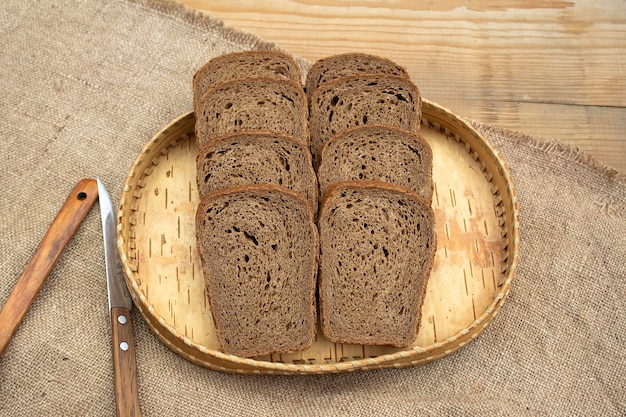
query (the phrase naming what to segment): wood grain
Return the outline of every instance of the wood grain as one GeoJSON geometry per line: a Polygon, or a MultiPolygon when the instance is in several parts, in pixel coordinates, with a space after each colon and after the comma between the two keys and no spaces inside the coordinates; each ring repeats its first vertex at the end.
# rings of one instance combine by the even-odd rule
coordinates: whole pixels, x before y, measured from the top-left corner
{"type": "Polygon", "coordinates": [[[117,417],[137,417],[141,416],[138,398],[137,377],[134,337],[130,310],[124,307],[112,307],[111,311],[112,337],[112,346],[114,371],[116,406],[116,413],[117,417]]]}
{"type": "Polygon", "coordinates": [[[98,193],[96,181],[91,179],[83,179],[73,189],[58,213],[39,245],[33,257],[26,267],[0,313],[0,357],[26,314],[60,256],[85,217],[94,204],[98,197],[98,193]]]}
{"type": "Polygon", "coordinates": [[[230,25],[276,43],[285,49],[311,62],[328,55],[350,51],[367,52],[385,56],[405,66],[425,97],[464,116],[494,125],[546,138],[554,138],[576,145],[603,163],[626,173],[626,64],[626,3],[622,0],[593,1],[445,0],[436,2],[425,0],[370,1],[366,2],[319,0],[283,0],[260,2],[245,0],[223,2],[215,0],[178,0],[183,4],[206,12],[230,25]]]}

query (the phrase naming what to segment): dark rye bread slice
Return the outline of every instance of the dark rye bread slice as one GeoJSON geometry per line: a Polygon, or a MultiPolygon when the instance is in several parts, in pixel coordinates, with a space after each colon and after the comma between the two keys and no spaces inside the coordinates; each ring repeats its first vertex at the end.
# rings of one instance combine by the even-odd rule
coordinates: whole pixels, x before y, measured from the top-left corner
{"type": "Polygon", "coordinates": [[[234,80],[219,84],[205,93],[200,100],[196,114],[196,139],[199,150],[207,142],[221,135],[243,131],[266,131],[284,133],[292,136],[302,143],[308,146],[308,111],[306,99],[302,87],[293,81],[268,78],[246,78],[234,80]]]}
{"type": "Polygon", "coordinates": [[[282,52],[266,50],[255,50],[251,51],[238,52],[221,55],[211,60],[201,67],[194,75],[192,84],[195,110],[197,101],[211,88],[220,83],[238,78],[257,77],[265,77],[291,80],[299,84],[303,81],[300,69],[295,60],[290,56],[282,52]]]}
{"type": "Polygon", "coordinates": [[[318,235],[308,203],[301,195],[281,187],[272,185],[233,186],[213,193],[201,199],[196,216],[197,247],[200,255],[207,293],[219,343],[224,353],[245,357],[302,350],[311,345],[315,339],[317,319],[315,290],[318,261],[318,235]]]}
{"type": "Polygon", "coordinates": [[[315,215],[318,207],[318,193],[317,178],[312,166],[310,150],[290,136],[276,133],[250,132],[241,132],[220,137],[208,143],[199,151],[196,162],[197,166],[197,183],[200,196],[207,195],[216,190],[235,185],[258,184],[273,184],[282,186],[304,195],[310,204],[315,215]]]}
{"type": "Polygon", "coordinates": [[[433,185],[432,174],[432,151],[430,145],[418,134],[393,127],[384,125],[367,125],[349,129],[336,135],[327,142],[322,150],[321,163],[318,170],[318,176],[320,191],[320,196],[324,194],[329,186],[336,182],[351,180],[375,180],[393,183],[413,191],[429,202],[432,200],[433,185]]]}
{"type": "Polygon", "coordinates": [[[310,97],[320,85],[341,77],[363,74],[385,74],[405,77],[409,78],[407,71],[396,63],[384,57],[361,53],[346,53],[344,54],[334,55],[319,60],[312,65],[307,74],[305,85],[306,85],[306,93],[310,97]]]}
{"type": "Polygon", "coordinates": [[[434,216],[431,206],[415,193],[386,183],[373,181],[351,181],[334,184],[327,192],[322,203],[318,222],[320,237],[320,264],[319,291],[321,328],[326,337],[336,343],[376,345],[389,345],[399,347],[407,347],[415,340],[421,317],[421,310],[436,248],[434,216]]]}
{"type": "Polygon", "coordinates": [[[310,109],[311,149],[315,168],[318,167],[323,146],[334,135],[352,127],[370,124],[386,124],[414,132],[419,130],[421,119],[421,98],[417,87],[408,78],[388,75],[361,75],[340,78],[322,85],[316,90],[311,99],[310,109]]]}

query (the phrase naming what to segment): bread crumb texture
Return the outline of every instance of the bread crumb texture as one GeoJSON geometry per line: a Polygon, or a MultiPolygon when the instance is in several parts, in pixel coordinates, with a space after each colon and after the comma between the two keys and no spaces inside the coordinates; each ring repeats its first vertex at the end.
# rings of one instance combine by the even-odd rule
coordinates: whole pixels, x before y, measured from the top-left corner
{"type": "Polygon", "coordinates": [[[301,350],[309,346],[314,340],[316,325],[315,291],[318,247],[317,233],[308,204],[304,198],[280,187],[267,185],[232,187],[209,195],[202,201],[197,214],[198,247],[202,261],[208,296],[220,343],[224,352],[246,357],[265,354],[301,350]]]}
{"type": "Polygon", "coordinates": [[[434,216],[431,207],[415,194],[382,184],[353,182],[338,184],[329,190],[321,209],[319,222],[321,249],[320,301],[322,330],[329,339],[337,343],[378,344],[406,347],[415,339],[427,282],[432,265],[436,243],[433,224],[434,216]]]}

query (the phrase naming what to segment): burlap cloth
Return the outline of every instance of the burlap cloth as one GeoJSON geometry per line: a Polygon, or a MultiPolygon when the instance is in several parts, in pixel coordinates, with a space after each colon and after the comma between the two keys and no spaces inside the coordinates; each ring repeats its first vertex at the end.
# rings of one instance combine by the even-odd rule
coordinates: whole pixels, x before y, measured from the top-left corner
{"type": "MultiPolygon", "coordinates": [[[[496,320],[475,342],[450,357],[417,368],[315,376],[240,376],[224,374],[193,365],[170,351],[152,334],[138,313],[134,312],[140,403],[145,416],[251,415],[626,415],[626,182],[623,175],[600,166],[572,148],[476,124],[500,151],[511,168],[521,203],[521,259],[510,297],[496,320]]],[[[4,217],[0,234],[0,302],[2,306],[66,196],[80,178],[102,177],[116,203],[129,167],[144,144],[171,119],[191,108],[190,80],[195,70],[209,58],[226,52],[270,46],[252,37],[224,27],[218,22],[168,3],[113,1],[32,1],[6,0],[0,3],[0,211],[4,217]]],[[[77,232],[0,360],[0,415],[6,416],[114,415],[113,378],[100,220],[97,204],[77,232]]]]}

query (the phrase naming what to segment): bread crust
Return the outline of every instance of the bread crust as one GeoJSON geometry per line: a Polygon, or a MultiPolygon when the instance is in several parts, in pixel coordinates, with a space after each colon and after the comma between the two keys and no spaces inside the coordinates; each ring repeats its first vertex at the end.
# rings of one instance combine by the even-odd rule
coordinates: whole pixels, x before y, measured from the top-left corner
{"type": "Polygon", "coordinates": [[[249,357],[274,353],[285,353],[303,350],[310,346],[315,341],[317,325],[317,315],[315,294],[316,286],[316,278],[319,260],[319,236],[313,220],[311,209],[306,199],[300,194],[279,186],[264,184],[262,185],[250,185],[234,186],[216,191],[208,195],[200,202],[196,214],[196,226],[198,237],[197,245],[201,261],[210,310],[216,325],[216,333],[221,349],[224,353],[245,357],[249,357]],[[274,346],[262,346],[256,345],[250,346],[228,345],[220,321],[223,305],[218,305],[214,301],[219,294],[213,292],[212,280],[219,279],[225,280],[232,279],[232,277],[216,277],[211,274],[211,262],[221,261],[225,259],[217,259],[206,251],[201,228],[205,217],[207,208],[216,201],[244,195],[248,192],[260,195],[276,194],[281,195],[305,208],[308,224],[302,226],[310,229],[311,244],[310,263],[306,269],[309,275],[302,278],[302,283],[307,287],[300,290],[306,292],[305,296],[308,301],[308,310],[294,313],[308,317],[308,329],[305,329],[306,337],[300,340],[295,340],[291,345],[281,348],[274,346]]]}
{"type": "MultiPolygon", "coordinates": [[[[231,133],[255,130],[263,130],[273,132],[289,134],[305,145],[309,146],[309,134],[308,107],[305,94],[301,86],[297,83],[290,80],[264,77],[246,77],[233,79],[216,85],[210,89],[200,98],[196,112],[196,121],[195,130],[196,142],[200,149],[207,142],[215,139],[216,137],[231,133]],[[226,90],[234,90],[241,88],[251,87],[254,83],[256,88],[250,88],[257,92],[260,85],[266,91],[283,89],[293,93],[285,99],[293,101],[295,120],[290,119],[279,113],[274,109],[267,108],[261,111],[266,119],[265,124],[268,118],[281,118],[280,128],[259,128],[243,126],[222,132],[212,133],[207,132],[207,126],[212,124],[204,118],[213,116],[204,116],[206,104],[212,96],[226,90]],[[292,130],[283,126],[288,123],[292,130]],[[296,119],[298,115],[300,120],[296,119]]],[[[231,103],[231,107],[225,110],[233,108],[237,111],[235,104],[231,103]]],[[[259,121],[258,125],[265,125],[259,121]]]]}
{"type": "MultiPolygon", "coordinates": [[[[327,338],[335,343],[378,345],[387,345],[406,348],[412,344],[417,334],[421,318],[421,312],[426,292],[428,280],[433,266],[437,242],[435,228],[435,218],[431,207],[421,196],[409,190],[387,183],[376,181],[347,181],[336,183],[330,187],[322,200],[318,222],[320,237],[320,250],[322,254],[320,261],[319,290],[319,312],[322,331],[327,338]],[[328,220],[335,201],[343,192],[350,193],[354,189],[361,193],[374,190],[381,192],[388,192],[414,200],[418,206],[426,210],[426,218],[430,225],[430,235],[426,237],[428,244],[422,269],[410,278],[416,292],[413,299],[416,304],[412,306],[418,314],[413,321],[409,321],[410,327],[404,328],[404,333],[391,336],[374,335],[370,337],[348,332],[342,326],[338,326],[331,322],[333,316],[335,321],[345,319],[337,318],[342,315],[335,308],[340,302],[347,303],[346,299],[340,300],[336,294],[339,290],[331,290],[331,263],[337,258],[331,255],[331,243],[328,239],[340,240],[346,236],[340,235],[328,236],[324,222],[328,220]]],[[[350,279],[351,284],[356,286],[358,281],[358,272],[354,272],[354,277],[350,269],[346,274],[350,279]]],[[[363,314],[364,321],[381,314],[378,310],[368,311],[363,314]]],[[[359,306],[368,306],[369,299],[361,299],[359,306]]],[[[368,323],[371,332],[376,332],[372,323],[368,323]]],[[[376,276],[367,276],[366,279],[375,280],[376,276]]],[[[358,246],[353,246],[356,252],[362,249],[358,246]]],[[[382,270],[386,267],[379,265],[382,270]]],[[[333,263],[332,268],[336,268],[333,263]]]]}
{"type": "Polygon", "coordinates": [[[328,199],[331,194],[335,192],[336,189],[350,187],[364,189],[380,189],[407,194],[413,198],[421,201],[426,206],[430,207],[432,205],[426,199],[413,191],[395,184],[376,180],[348,180],[334,183],[328,187],[327,191],[324,194],[320,202],[320,212],[328,203],[328,199]]]}
{"type": "Polygon", "coordinates": [[[309,119],[310,135],[310,145],[315,169],[319,166],[321,154],[324,145],[335,135],[352,127],[370,124],[387,124],[407,130],[416,132],[420,129],[421,119],[421,98],[419,90],[408,78],[390,75],[374,74],[341,77],[324,84],[314,92],[310,101],[309,119]],[[376,91],[365,98],[360,90],[366,88],[376,91]],[[406,97],[401,92],[405,93],[410,97],[406,97]],[[354,98],[356,102],[350,100],[354,98]]]}
{"type": "MultiPolygon", "coordinates": [[[[422,196],[425,200],[430,201],[432,198],[433,185],[432,178],[432,148],[424,138],[418,133],[407,131],[394,126],[379,124],[372,124],[350,128],[335,135],[327,142],[325,143],[321,153],[320,164],[318,168],[318,179],[320,190],[320,194],[324,194],[323,186],[329,187],[324,181],[327,170],[331,170],[332,167],[327,166],[330,156],[328,154],[333,147],[340,145],[342,141],[349,140],[356,135],[361,135],[365,136],[372,132],[388,132],[392,135],[396,135],[400,140],[412,142],[421,147],[424,154],[421,159],[426,172],[423,174],[423,178],[415,178],[413,184],[406,183],[402,178],[398,178],[393,182],[378,178],[370,178],[371,180],[389,182],[413,191],[422,196]],[[418,192],[415,188],[421,184],[424,184],[422,192],[418,192]]],[[[356,178],[344,178],[339,181],[344,181],[357,180],[356,178]]]]}
{"type": "Polygon", "coordinates": [[[364,53],[357,53],[351,52],[325,57],[315,62],[310,68],[307,74],[305,85],[307,94],[310,98],[318,87],[328,82],[343,76],[362,74],[385,74],[401,76],[409,78],[408,73],[405,68],[387,58],[364,53]],[[363,64],[367,64],[370,68],[363,68],[363,64]],[[379,67],[374,69],[372,65],[379,67]],[[353,66],[357,66],[357,68],[350,68],[353,66]],[[325,75],[332,73],[329,77],[325,75]],[[334,67],[336,69],[333,74],[334,67]]]}
{"type": "Polygon", "coordinates": [[[234,71],[231,73],[236,75],[229,75],[211,83],[207,86],[202,85],[206,82],[206,77],[211,77],[218,70],[222,70],[225,65],[227,67],[232,66],[233,71],[236,67],[252,68],[257,66],[259,73],[254,76],[291,80],[299,84],[302,82],[302,74],[299,67],[294,58],[287,54],[279,51],[269,50],[253,50],[251,51],[235,52],[217,56],[206,63],[195,72],[192,81],[192,88],[194,99],[194,110],[196,107],[197,103],[207,90],[219,83],[239,78],[244,78],[239,76],[239,71],[234,71]],[[282,61],[286,66],[282,72],[282,68],[278,69],[264,68],[259,61],[264,59],[268,58],[273,60],[282,61]]]}
{"type": "MultiPolygon", "coordinates": [[[[302,194],[308,196],[307,201],[311,208],[314,215],[316,215],[318,207],[318,186],[317,177],[313,168],[311,156],[309,149],[300,142],[290,135],[275,132],[263,131],[245,131],[228,134],[218,137],[206,143],[198,152],[196,159],[197,185],[201,196],[205,194],[203,191],[204,187],[204,182],[201,177],[204,173],[203,167],[205,155],[213,151],[217,151],[221,147],[237,141],[250,143],[256,139],[263,140],[276,140],[301,150],[301,155],[304,159],[304,166],[302,167],[305,171],[304,178],[300,178],[302,189],[297,190],[283,185],[284,187],[302,194]]],[[[230,185],[221,188],[228,188],[230,185]]]]}

